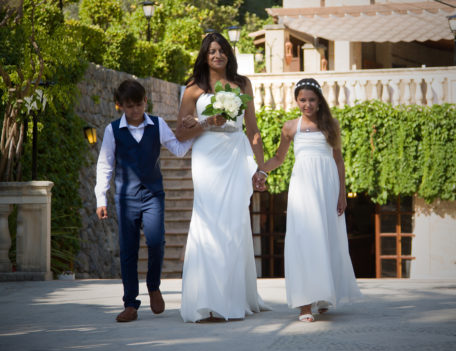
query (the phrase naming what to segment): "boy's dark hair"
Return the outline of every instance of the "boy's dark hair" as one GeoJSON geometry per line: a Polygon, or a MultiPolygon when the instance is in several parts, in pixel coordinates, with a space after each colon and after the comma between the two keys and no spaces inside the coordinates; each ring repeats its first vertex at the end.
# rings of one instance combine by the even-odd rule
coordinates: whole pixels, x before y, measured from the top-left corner
{"type": "Polygon", "coordinates": [[[132,79],[124,80],[114,92],[114,98],[115,102],[121,105],[129,101],[136,103],[143,101],[146,95],[145,88],[137,81],[132,79]]]}

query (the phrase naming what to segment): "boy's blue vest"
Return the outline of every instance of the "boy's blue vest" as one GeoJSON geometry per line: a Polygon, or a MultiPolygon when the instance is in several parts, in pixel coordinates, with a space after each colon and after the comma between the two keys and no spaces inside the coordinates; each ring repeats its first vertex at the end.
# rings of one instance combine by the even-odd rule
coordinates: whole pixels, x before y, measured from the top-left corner
{"type": "Polygon", "coordinates": [[[144,134],[139,144],[131,134],[127,128],[119,128],[120,123],[120,119],[116,120],[111,123],[115,140],[115,174],[116,194],[125,195],[136,195],[141,186],[145,187],[152,193],[163,192],[162,176],[159,163],[159,157],[161,145],[159,131],[159,122],[157,116],[149,116],[155,125],[145,125],[144,134]]]}

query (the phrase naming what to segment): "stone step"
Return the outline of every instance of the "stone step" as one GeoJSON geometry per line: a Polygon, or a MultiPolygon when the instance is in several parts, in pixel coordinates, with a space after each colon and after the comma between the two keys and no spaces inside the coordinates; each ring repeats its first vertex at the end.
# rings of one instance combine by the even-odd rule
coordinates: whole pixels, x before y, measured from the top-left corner
{"type": "MultiPolygon", "coordinates": [[[[183,252],[184,246],[182,245],[170,245],[166,244],[165,247],[165,258],[168,259],[180,259],[182,255],[183,257],[183,252]]],[[[141,245],[139,252],[139,259],[143,259],[147,260],[148,256],[147,251],[147,246],[145,245],[141,245]]]]}
{"type": "MultiPolygon", "coordinates": [[[[179,246],[183,246],[186,244],[188,232],[186,231],[184,232],[166,232],[165,235],[166,246],[175,247],[179,246]]],[[[145,237],[143,233],[141,233],[140,240],[140,249],[146,249],[146,244],[145,237]]]]}
{"type": "Polygon", "coordinates": [[[165,198],[166,200],[171,199],[181,198],[186,199],[193,199],[193,186],[192,188],[186,189],[166,189],[165,198]]]}
{"type": "Polygon", "coordinates": [[[186,157],[182,158],[170,157],[160,157],[160,167],[165,169],[170,168],[187,168],[191,167],[191,159],[186,157]]]}
{"type": "Polygon", "coordinates": [[[170,189],[192,189],[193,187],[193,183],[191,179],[183,179],[185,178],[177,179],[171,179],[167,178],[169,179],[163,179],[163,186],[165,190],[165,196],[167,191],[170,189]]]}
{"type": "MultiPolygon", "coordinates": [[[[165,258],[163,262],[162,273],[162,278],[167,278],[166,274],[177,274],[182,272],[183,264],[183,262],[179,259],[169,259],[165,258]]],[[[140,278],[145,276],[147,272],[147,258],[143,258],[138,260],[138,274],[140,278]]]]}
{"type": "Polygon", "coordinates": [[[189,225],[189,220],[187,219],[166,219],[165,217],[165,232],[182,232],[187,231],[188,233],[189,225]]]}
{"type": "Polygon", "coordinates": [[[185,220],[190,221],[192,214],[192,209],[190,208],[169,208],[165,213],[165,223],[166,221],[175,220],[185,220]]]}
{"type": "Polygon", "coordinates": [[[165,235],[166,245],[183,246],[186,244],[187,240],[188,233],[186,232],[184,233],[166,233],[165,235]]]}
{"type": "Polygon", "coordinates": [[[165,179],[174,179],[178,178],[183,179],[192,179],[191,167],[173,168],[165,168],[161,167],[161,172],[164,180],[165,179]]]}
{"type": "MultiPolygon", "coordinates": [[[[165,147],[162,146],[160,150],[160,158],[165,157],[169,157],[182,158],[175,155],[165,147]]],[[[182,157],[186,158],[190,158],[191,154],[191,149],[182,157]]]]}
{"type": "Polygon", "coordinates": [[[184,208],[189,209],[191,210],[193,206],[193,198],[171,198],[171,199],[166,196],[165,197],[165,211],[171,210],[175,208],[184,208]]]}

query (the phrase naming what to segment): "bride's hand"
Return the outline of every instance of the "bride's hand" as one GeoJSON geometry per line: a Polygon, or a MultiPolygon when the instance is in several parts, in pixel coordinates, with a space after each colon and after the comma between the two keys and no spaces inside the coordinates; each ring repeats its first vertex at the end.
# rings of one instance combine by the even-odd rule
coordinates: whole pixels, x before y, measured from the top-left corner
{"type": "Polygon", "coordinates": [[[214,126],[221,126],[226,123],[227,120],[221,115],[213,115],[215,116],[208,117],[208,121],[209,125],[214,126]]]}

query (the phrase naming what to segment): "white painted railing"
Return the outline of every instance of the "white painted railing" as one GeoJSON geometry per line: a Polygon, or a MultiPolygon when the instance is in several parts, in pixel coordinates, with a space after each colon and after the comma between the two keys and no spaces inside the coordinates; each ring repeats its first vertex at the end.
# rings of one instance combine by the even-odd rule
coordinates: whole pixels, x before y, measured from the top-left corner
{"type": "Polygon", "coordinates": [[[316,79],[322,87],[323,93],[330,107],[348,105],[352,106],[356,103],[375,99],[395,105],[404,104],[430,105],[445,103],[456,103],[456,67],[439,67],[425,68],[385,69],[361,70],[342,72],[329,71],[312,73],[300,72],[290,72],[279,74],[268,74],[264,73],[251,75],[249,77],[252,83],[255,97],[254,101],[256,109],[264,106],[276,109],[282,108],[288,110],[296,106],[294,95],[294,86],[300,79],[312,77],[316,79]]]}

